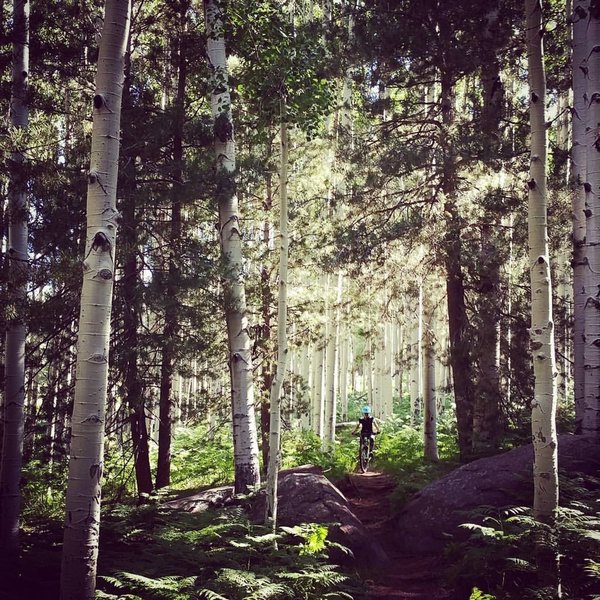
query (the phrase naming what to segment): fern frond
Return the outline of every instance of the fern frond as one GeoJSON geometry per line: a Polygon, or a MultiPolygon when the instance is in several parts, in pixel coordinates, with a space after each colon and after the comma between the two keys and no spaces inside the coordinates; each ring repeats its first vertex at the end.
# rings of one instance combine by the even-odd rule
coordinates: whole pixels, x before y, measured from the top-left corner
{"type": "Polygon", "coordinates": [[[585,571],[586,575],[595,579],[600,579],[600,564],[592,559],[587,559],[585,562],[584,573],[585,571]]]}
{"type": "Polygon", "coordinates": [[[508,563],[514,567],[518,570],[528,572],[535,572],[537,567],[524,559],[514,557],[510,557],[505,559],[507,563],[508,563]]]}
{"type": "Polygon", "coordinates": [[[257,590],[248,596],[246,596],[246,600],[270,600],[274,598],[286,597],[290,598],[294,598],[293,592],[288,588],[280,584],[271,583],[269,584],[263,585],[257,590]]]}
{"type": "Polygon", "coordinates": [[[229,599],[211,590],[207,589],[202,589],[199,595],[199,599],[204,600],[229,600],[229,599]]]}
{"type": "Polygon", "coordinates": [[[116,577],[112,576],[104,575],[98,576],[98,580],[99,579],[118,589],[122,589],[125,587],[122,581],[116,577]]]}
{"type": "Polygon", "coordinates": [[[271,533],[267,533],[267,534],[255,536],[248,535],[245,537],[251,541],[256,542],[260,544],[266,543],[270,543],[281,538],[280,534],[271,533]]]}
{"type": "Polygon", "coordinates": [[[502,510],[502,515],[507,517],[521,515],[529,515],[531,511],[531,507],[516,506],[512,506],[506,508],[502,510]]]}
{"type": "Polygon", "coordinates": [[[464,523],[459,526],[470,531],[478,534],[485,538],[493,538],[497,539],[503,536],[503,532],[491,527],[486,527],[478,524],[472,523],[464,523]]]}

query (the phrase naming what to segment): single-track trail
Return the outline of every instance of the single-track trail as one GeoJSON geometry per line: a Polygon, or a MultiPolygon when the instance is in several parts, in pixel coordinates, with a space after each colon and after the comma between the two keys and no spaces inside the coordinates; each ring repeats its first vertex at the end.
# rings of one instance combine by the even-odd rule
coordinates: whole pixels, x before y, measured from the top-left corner
{"type": "Polygon", "coordinates": [[[368,593],[367,599],[385,599],[450,600],[448,592],[444,590],[441,577],[443,573],[443,557],[436,555],[415,555],[400,554],[394,547],[390,518],[391,512],[389,497],[395,486],[394,480],[386,474],[374,472],[362,474],[351,474],[344,491],[355,514],[381,545],[390,558],[390,563],[367,580],[368,593]]]}

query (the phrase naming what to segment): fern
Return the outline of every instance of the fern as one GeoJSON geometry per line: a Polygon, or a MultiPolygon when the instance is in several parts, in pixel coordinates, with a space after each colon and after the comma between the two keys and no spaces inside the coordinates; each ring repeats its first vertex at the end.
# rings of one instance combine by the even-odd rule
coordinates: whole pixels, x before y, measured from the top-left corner
{"type": "Polygon", "coordinates": [[[565,496],[572,498],[568,506],[560,508],[554,528],[535,520],[528,509],[513,507],[498,511],[486,506],[479,508],[475,521],[461,527],[470,534],[469,541],[463,544],[456,544],[448,546],[449,558],[455,557],[449,576],[456,587],[456,593],[461,597],[465,597],[477,590],[485,589],[489,593],[507,600],[542,599],[555,597],[556,590],[538,587],[538,567],[531,561],[538,551],[560,553],[561,578],[564,597],[580,600],[593,598],[600,590],[600,564],[591,559],[600,555],[600,503],[597,490],[598,479],[577,474],[573,485],[567,485],[565,496]]]}
{"type": "Polygon", "coordinates": [[[199,594],[199,598],[205,600],[229,600],[228,598],[217,593],[209,589],[202,589],[199,594]]]}
{"type": "Polygon", "coordinates": [[[140,593],[142,596],[128,595],[130,596],[120,594],[119,598],[142,598],[146,600],[187,600],[191,597],[184,591],[194,586],[196,579],[195,577],[189,577],[185,578],[173,576],[167,576],[155,579],[134,573],[121,572],[112,577],[103,577],[102,579],[117,589],[140,593]]]}
{"type": "Polygon", "coordinates": [[[482,592],[479,588],[475,587],[473,589],[469,598],[469,600],[495,600],[495,596],[482,592]]]}
{"type": "Polygon", "coordinates": [[[262,585],[258,590],[257,590],[247,596],[247,600],[269,600],[275,598],[280,598],[285,597],[292,598],[294,597],[292,591],[288,588],[280,584],[272,583],[262,585]]]}

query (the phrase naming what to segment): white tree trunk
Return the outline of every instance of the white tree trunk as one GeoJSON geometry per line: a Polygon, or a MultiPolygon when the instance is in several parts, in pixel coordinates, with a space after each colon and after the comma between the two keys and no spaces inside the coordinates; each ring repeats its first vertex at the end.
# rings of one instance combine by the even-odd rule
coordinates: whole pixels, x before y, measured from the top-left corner
{"type": "Polygon", "coordinates": [[[534,517],[543,520],[553,519],[558,506],[557,437],[555,418],[556,413],[554,326],[552,318],[551,287],[547,224],[546,165],[547,144],[546,139],[545,112],[546,87],[542,43],[542,15],[540,0],[525,0],[528,73],[530,92],[530,116],[531,138],[528,220],[532,307],[530,332],[535,382],[534,398],[532,404],[532,429],[534,452],[534,517]]]}
{"type": "Polygon", "coordinates": [[[214,147],[216,159],[216,168],[219,176],[217,193],[221,249],[225,272],[223,280],[225,309],[228,337],[232,408],[235,477],[235,493],[243,493],[260,483],[257,434],[254,408],[253,371],[246,302],[242,251],[241,223],[237,197],[235,191],[235,150],[222,11],[216,0],[204,0],[205,11],[208,61],[211,71],[211,110],[214,121],[214,147]]]}
{"type": "Polygon", "coordinates": [[[586,136],[587,164],[587,175],[585,187],[586,197],[586,238],[585,253],[586,275],[585,328],[584,361],[585,372],[584,381],[584,402],[581,428],[583,433],[600,433],[600,303],[598,299],[598,291],[600,284],[600,149],[598,145],[600,130],[600,18],[597,8],[590,7],[587,31],[587,97],[588,103],[586,136]]]}
{"type": "Polygon", "coordinates": [[[391,322],[385,323],[385,343],[384,347],[385,353],[385,376],[383,388],[383,406],[382,417],[385,419],[391,418],[393,413],[393,401],[395,377],[395,369],[396,367],[394,358],[396,354],[397,337],[394,336],[395,328],[391,322]]]}
{"type": "MultiPolygon", "coordinates": [[[[303,346],[301,349],[301,375],[303,384],[306,390],[311,390],[311,377],[310,360],[311,358],[309,346],[303,346]]],[[[310,430],[311,411],[310,396],[309,394],[308,398],[303,398],[304,402],[308,401],[308,405],[301,415],[301,426],[302,430],[310,430]]]]}
{"type": "Polygon", "coordinates": [[[324,358],[325,352],[320,341],[313,352],[313,371],[312,402],[312,429],[315,434],[321,438],[323,437],[324,422],[323,391],[323,384],[324,358]]]}
{"type": "MultiPolygon", "coordinates": [[[[0,471],[0,561],[6,568],[7,575],[14,571],[12,565],[17,560],[18,548],[20,505],[21,501],[20,486],[22,463],[24,426],[26,325],[21,316],[27,291],[28,265],[28,253],[27,240],[28,234],[25,165],[26,156],[21,149],[14,149],[9,160],[8,239],[9,298],[14,304],[15,313],[20,316],[7,322],[5,344],[5,395],[2,415],[3,423],[3,438],[0,471]]],[[[26,131],[28,126],[29,26],[29,2],[25,0],[13,0],[13,55],[10,109],[10,125],[12,130],[26,131]]]]}
{"type": "Polygon", "coordinates": [[[422,328],[422,285],[419,285],[419,294],[416,305],[416,311],[412,313],[411,334],[411,353],[410,388],[410,422],[413,423],[414,417],[419,414],[422,395],[422,354],[421,350],[422,328]]]}
{"type": "Polygon", "coordinates": [[[340,269],[338,273],[336,289],[335,305],[330,307],[328,322],[328,335],[326,379],[325,420],[325,427],[326,433],[324,437],[324,442],[332,448],[335,441],[335,435],[337,416],[337,401],[339,382],[340,377],[339,370],[339,359],[341,307],[341,303],[343,287],[343,274],[340,269]]]}
{"type": "Polygon", "coordinates": [[[119,155],[121,102],[124,77],[124,56],[129,27],[130,2],[121,0],[107,0],[99,51],[94,102],[91,159],[88,177],[86,250],[83,266],[84,274],[80,309],[75,390],[62,562],[61,583],[61,600],[93,600],[95,591],[95,580],[98,545],[106,399],[108,379],[108,359],[117,221],[116,194],[119,155]]]}
{"type": "Polygon", "coordinates": [[[382,389],[384,373],[383,372],[384,368],[383,363],[384,351],[383,347],[384,341],[384,329],[382,325],[375,327],[376,337],[373,339],[372,346],[374,346],[373,357],[373,391],[371,403],[372,411],[373,416],[379,419],[382,417],[382,403],[383,393],[382,389]]]}
{"type": "Polygon", "coordinates": [[[345,321],[343,321],[340,326],[341,327],[340,338],[340,364],[339,371],[340,377],[339,381],[340,385],[340,397],[342,421],[348,421],[348,391],[349,369],[350,343],[351,339],[345,321]]]}
{"type": "Polygon", "coordinates": [[[585,287],[586,266],[584,259],[584,247],[586,232],[584,183],[586,179],[586,141],[585,136],[587,113],[586,92],[587,88],[586,75],[587,49],[586,45],[587,11],[588,0],[574,0],[572,35],[572,74],[573,96],[571,164],[572,227],[573,231],[573,295],[574,299],[573,314],[573,372],[576,421],[580,430],[583,419],[585,375],[584,364],[584,337],[586,292],[585,287]]]}
{"type": "Polygon", "coordinates": [[[433,328],[433,310],[429,304],[424,312],[424,319],[422,345],[423,345],[423,408],[424,438],[424,455],[427,460],[438,461],[439,459],[437,439],[437,402],[435,384],[435,353],[434,346],[435,340],[433,328]]]}
{"type": "Polygon", "coordinates": [[[288,276],[288,253],[289,249],[287,188],[288,170],[288,141],[285,100],[281,99],[281,128],[280,195],[280,249],[278,295],[277,340],[277,360],[276,371],[271,388],[270,405],[269,456],[266,491],[266,522],[271,523],[274,531],[277,524],[277,484],[280,461],[281,419],[281,393],[287,366],[288,352],[287,325],[287,316],[288,294],[287,286],[288,276]]]}
{"type": "Polygon", "coordinates": [[[325,315],[326,319],[325,326],[326,362],[325,367],[325,385],[324,408],[324,432],[322,436],[324,447],[329,447],[333,443],[335,434],[334,426],[335,420],[335,406],[336,402],[335,391],[336,345],[336,338],[335,307],[332,299],[333,295],[332,275],[328,274],[325,278],[325,315]]]}

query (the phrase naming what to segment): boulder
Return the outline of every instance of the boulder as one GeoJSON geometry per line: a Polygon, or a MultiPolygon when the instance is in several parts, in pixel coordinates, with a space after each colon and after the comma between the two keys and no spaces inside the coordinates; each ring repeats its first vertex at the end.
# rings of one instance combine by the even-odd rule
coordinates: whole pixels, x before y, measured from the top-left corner
{"type": "Polygon", "coordinates": [[[222,486],[224,487],[213,488],[201,491],[193,495],[166,502],[163,505],[169,509],[180,510],[193,513],[206,511],[210,508],[218,508],[234,502],[234,490],[233,486],[222,486]]]}
{"type": "MultiPolygon", "coordinates": [[[[476,521],[468,512],[482,506],[501,508],[512,505],[531,506],[533,497],[532,467],[533,461],[533,446],[529,444],[495,456],[483,458],[462,466],[424,488],[414,495],[397,516],[392,525],[395,544],[399,550],[412,553],[441,552],[452,536],[460,536],[459,524],[476,521]]],[[[559,470],[562,474],[581,472],[593,475],[600,473],[600,437],[565,435],[559,436],[559,470]]]]}
{"type": "MultiPolygon", "coordinates": [[[[334,560],[371,568],[384,566],[389,561],[386,553],[361,522],[353,513],[345,496],[330,482],[325,478],[318,467],[304,466],[299,468],[280,472],[278,484],[278,524],[286,526],[293,526],[303,523],[313,523],[330,524],[328,538],[350,549],[354,555],[353,559],[343,553],[334,551],[334,560]]],[[[251,518],[259,523],[263,519],[265,507],[265,492],[261,492],[252,507],[251,518]]]]}

